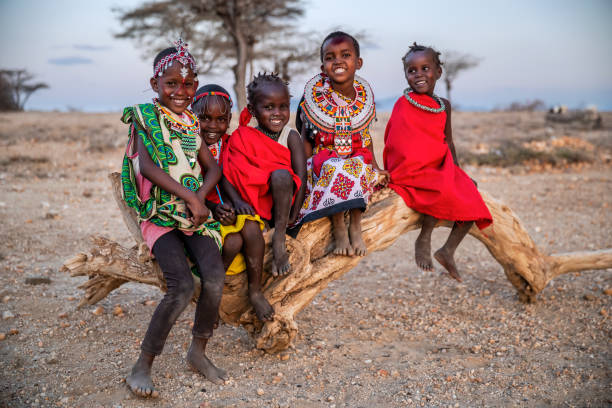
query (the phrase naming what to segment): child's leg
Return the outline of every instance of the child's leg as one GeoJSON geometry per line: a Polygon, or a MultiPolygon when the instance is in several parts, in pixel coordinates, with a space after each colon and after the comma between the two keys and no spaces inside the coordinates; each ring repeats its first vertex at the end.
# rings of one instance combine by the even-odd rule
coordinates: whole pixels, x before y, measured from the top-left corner
{"type": "Polygon", "coordinates": [[[139,396],[156,396],[157,392],[154,388],[151,378],[151,366],[155,357],[161,353],[167,337],[177,318],[189,303],[194,291],[193,280],[190,269],[185,256],[183,243],[179,231],[175,230],[162,235],[156,242],[152,251],[160,266],[167,284],[167,292],[157,307],[153,315],[141,346],[141,354],[126,381],[131,390],[139,396]]]}
{"type": "Polygon", "coordinates": [[[333,251],[334,254],[339,255],[351,256],[354,255],[354,251],[352,246],[351,246],[347,230],[344,219],[344,212],[341,212],[334,214],[330,217],[332,222],[333,232],[335,243],[335,247],[333,251]]]}
{"type": "Polygon", "coordinates": [[[240,252],[242,248],[243,244],[243,239],[240,233],[232,233],[225,236],[222,251],[222,257],[223,267],[226,272],[229,267],[234,259],[240,252]]]}
{"type": "Polygon", "coordinates": [[[473,221],[459,223],[455,222],[446,242],[440,249],[436,251],[434,255],[437,261],[449,272],[450,276],[460,282],[463,281],[458,273],[454,259],[454,253],[459,244],[469,231],[473,224],[473,221]]]}
{"type": "Polygon", "coordinates": [[[193,368],[197,370],[209,380],[217,384],[222,384],[229,378],[224,370],[217,367],[207,358],[205,351],[208,340],[212,336],[214,327],[217,320],[219,306],[222,295],[225,276],[222,259],[214,240],[210,237],[195,234],[183,237],[185,247],[194,260],[201,277],[201,291],[197,302],[193,328],[192,332],[193,336],[192,342],[187,355],[187,360],[193,368]]]}
{"type": "Polygon", "coordinates": [[[358,208],[350,210],[350,216],[349,233],[351,244],[355,255],[360,256],[365,256],[367,252],[367,248],[363,240],[362,235],[361,224],[362,214],[362,210],[358,208]]]}
{"type": "Polygon", "coordinates": [[[274,233],[272,240],[273,257],[274,257],[271,271],[273,276],[284,275],[290,271],[289,257],[286,248],[285,236],[291,205],[293,194],[293,180],[291,174],[286,170],[277,170],[271,173],[270,184],[273,200],[274,233]]]}
{"type": "Polygon", "coordinates": [[[431,234],[438,220],[434,217],[429,215],[424,215],[421,231],[415,242],[415,259],[418,267],[426,271],[433,271],[433,263],[431,257],[431,234]]]}
{"type": "Polygon", "coordinates": [[[247,220],[241,232],[243,239],[243,252],[245,259],[248,282],[249,299],[255,310],[257,317],[263,321],[271,321],[274,314],[274,310],[261,291],[261,283],[263,268],[263,260],[265,248],[265,243],[258,221],[247,220]]]}

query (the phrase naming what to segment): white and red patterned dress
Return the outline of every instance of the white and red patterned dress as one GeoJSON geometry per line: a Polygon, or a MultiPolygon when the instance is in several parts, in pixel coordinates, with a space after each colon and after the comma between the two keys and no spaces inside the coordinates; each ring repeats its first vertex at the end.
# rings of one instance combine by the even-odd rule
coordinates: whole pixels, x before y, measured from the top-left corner
{"type": "Polygon", "coordinates": [[[314,144],[313,155],[307,162],[307,184],[306,197],[298,218],[296,225],[356,208],[365,210],[377,178],[377,173],[372,166],[372,154],[367,147],[371,144],[369,129],[372,121],[375,117],[375,107],[373,93],[368,83],[356,75],[354,83],[356,94],[355,100],[350,100],[332,89],[328,79],[324,74],[318,74],[306,84],[303,101],[300,105],[300,117],[309,131],[304,135],[314,144]]]}

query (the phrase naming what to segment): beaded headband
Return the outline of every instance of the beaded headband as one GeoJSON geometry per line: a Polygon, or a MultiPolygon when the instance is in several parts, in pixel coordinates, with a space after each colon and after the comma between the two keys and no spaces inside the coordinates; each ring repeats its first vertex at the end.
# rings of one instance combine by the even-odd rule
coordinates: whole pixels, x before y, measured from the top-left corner
{"type": "Polygon", "coordinates": [[[178,60],[183,65],[183,69],[181,69],[181,77],[186,78],[188,72],[186,67],[190,67],[197,77],[197,66],[194,59],[188,51],[188,44],[183,41],[180,37],[174,44],[177,50],[177,52],[168,55],[164,57],[155,65],[153,77],[161,77],[164,72],[170,67],[171,67],[174,60],[178,60]]]}
{"type": "Polygon", "coordinates": [[[215,96],[215,95],[223,97],[227,99],[228,100],[230,104],[230,108],[233,107],[233,102],[230,96],[227,94],[223,92],[215,91],[208,91],[200,94],[196,96],[193,102],[194,105],[199,99],[200,99],[206,96],[215,96]]]}

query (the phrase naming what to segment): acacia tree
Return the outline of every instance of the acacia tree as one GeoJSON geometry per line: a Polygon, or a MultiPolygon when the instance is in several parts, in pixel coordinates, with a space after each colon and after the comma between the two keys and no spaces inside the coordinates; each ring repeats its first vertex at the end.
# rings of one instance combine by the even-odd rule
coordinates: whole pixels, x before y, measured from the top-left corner
{"type": "Polygon", "coordinates": [[[129,38],[148,42],[149,48],[158,48],[161,42],[168,44],[169,39],[180,35],[193,46],[191,48],[200,62],[204,62],[201,73],[215,73],[227,68],[228,61],[235,62],[231,67],[234,74],[234,90],[236,95],[238,108],[242,109],[246,104],[246,67],[255,58],[254,47],[263,40],[265,36],[275,32],[278,37],[283,30],[304,13],[301,0],[163,0],[146,2],[140,6],[130,10],[117,9],[124,30],[115,36],[122,38],[129,38]]]}
{"type": "Polygon", "coordinates": [[[464,71],[477,66],[479,64],[480,60],[468,54],[462,54],[450,51],[446,53],[443,63],[444,80],[446,87],[448,101],[451,101],[451,91],[453,83],[460,72],[464,71]]]}
{"type": "Polygon", "coordinates": [[[23,110],[26,102],[33,93],[39,90],[49,88],[48,84],[41,82],[32,82],[35,76],[24,69],[16,70],[0,70],[0,110],[23,110]]]}

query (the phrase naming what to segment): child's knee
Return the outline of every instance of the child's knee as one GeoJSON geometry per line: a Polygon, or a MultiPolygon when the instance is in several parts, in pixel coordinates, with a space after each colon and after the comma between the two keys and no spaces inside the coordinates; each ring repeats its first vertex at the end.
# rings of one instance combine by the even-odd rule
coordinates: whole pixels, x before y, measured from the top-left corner
{"type": "Polygon", "coordinates": [[[226,236],[224,240],[223,247],[223,252],[236,253],[240,251],[243,244],[242,236],[238,233],[233,233],[226,236]]]}
{"type": "Polygon", "coordinates": [[[167,295],[170,299],[180,305],[187,305],[193,296],[194,292],[194,282],[190,275],[189,279],[184,279],[180,280],[174,285],[168,286],[168,290],[167,295]]]}
{"type": "Polygon", "coordinates": [[[262,235],[260,224],[258,221],[250,220],[246,220],[242,230],[244,237],[245,240],[252,239],[257,236],[262,235]]]}
{"type": "Polygon", "coordinates": [[[270,182],[272,187],[276,189],[286,189],[291,192],[293,191],[288,189],[292,188],[293,180],[291,175],[288,170],[281,169],[273,172],[270,177],[270,182]]]}

